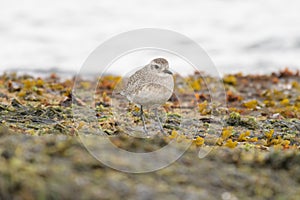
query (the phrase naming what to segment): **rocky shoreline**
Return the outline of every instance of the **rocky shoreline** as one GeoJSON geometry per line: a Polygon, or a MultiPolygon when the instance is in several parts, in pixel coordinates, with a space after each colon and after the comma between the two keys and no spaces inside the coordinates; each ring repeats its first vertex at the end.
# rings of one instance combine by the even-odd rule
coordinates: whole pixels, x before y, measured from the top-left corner
{"type": "MultiPolygon", "coordinates": [[[[140,127],[141,121],[136,114],[139,110],[136,106],[122,101],[114,92],[122,78],[117,76],[106,76],[94,81],[81,80],[76,84],[80,89],[88,90],[95,86],[94,102],[92,106],[95,112],[95,120],[79,118],[73,113],[74,106],[81,108],[87,107],[87,100],[75,95],[72,91],[75,79],[61,80],[58,75],[52,74],[45,78],[38,78],[28,75],[4,74],[0,76],[0,199],[7,199],[117,199],[126,198],[149,199],[158,198],[173,199],[296,199],[300,194],[300,78],[299,73],[287,69],[268,75],[245,75],[239,74],[227,75],[221,80],[197,73],[188,77],[175,76],[176,86],[176,93],[159,111],[167,137],[159,134],[152,139],[133,139],[128,134],[128,125],[140,127]],[[130,174],[116,171],[104,165],[91,156],[80,142],[80,137],[93,129],[99,129],[106,137],[110,137],[116,146],[133,152],[149,152],[160,148],[173,140],[179,143],[184,140],[191,142],[191,146],[179,160],[164,169],[146,174],[130,174]],[[201,159],[196,155],[200,149],[210,149],[210,153],[201,159]],[[224,90],[219,92],[209,85],[214,85],[219,81],[223,82],[224,90]],[[212,101],[212,91],[218,96],[212,101]],[[226,105],[220,103],[224,99],[226,105]]],[[[155,132],[155,123],[151,121],[152,112],[147,110],[148,126],[155,132]]]]}

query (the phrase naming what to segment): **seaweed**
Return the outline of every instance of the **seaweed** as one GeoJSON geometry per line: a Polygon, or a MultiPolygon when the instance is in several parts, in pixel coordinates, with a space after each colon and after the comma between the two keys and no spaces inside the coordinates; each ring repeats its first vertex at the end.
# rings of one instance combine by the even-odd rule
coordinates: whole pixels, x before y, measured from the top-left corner
{"type": "MultiPolygon", "coordinates": [[[[255,143],[259,145],[276,146],[276,141],[266,143],[263,132],[274,129],[277,135],[291,141],[288,146],[299,145],[300,110],[299,79],[297,73],[293,73],[289,70],[284,70],[276,74],[268,75],[249,75],[235,74],[225,75],[223,80],[225,84],[227,107],[220,106],[215,102],[211,102],[209,89],[204,83],[213,85],[218,80],[199,72],[187,77],[182,77],[175,75],[179,93],[171,98],[162,108],[159,112],[165,112],[165,116],[160,116],[164,121],[163,126],[171,136],[175,130],[189,138],[203,138],[199,144],[208,145],[205,141],[220,141],[216,144],[234,147],[241,146],[240,142],[255,143]],[[232,127],[231,131],[222,130],[223,125],[232,127]],[[230,136],[225,137],[227,131],[230,136]],[[232,139],[232,143],[226,141],[232,139]]],[[[72,106],[86,107],[85,99],[80,99],[72,94],[72,88],[75,79],[64,80],[55,74],[43,79],[30,76],[11,74],[3,74],[0,80],[3,85],[0,89],[0,97],[3,101],[0,105],[0,122],[16,132],[24,134],[43,135],[51,133],[73,135],[77,133],[78,127],[73,126],[78,117],[72,114],[72,106]]],[[[79,87],[83,89],[90,89],[93,84],[97,83],[94,108],[97,119],[88,124],[92,128],[98,128],[108,135],[125,134],[124,124],[132,123],[132,127],[142,125],[139,116],[134,114],[140,112],[134,104],[120,105],[122,107],[127,107],[127,111],[115,117],[116,110],[111,101],[118,102],[120,97],[113,96],[113,91],[121,81],[121,77],[110,75],[94,80],[80,79],[79,87]]],[[[151,118],[154,114],[150,111],[145,111],[146,117],[151,118]]],[[[90,122],[89,118],[79,119],[84,122],[90,122]]],[[[147,125],[155,123],[150,121],[147,125]]]]}
{"type": "MultiPolygon", "coordinates": [[[[80,119],[77,113],[72,113],[72,107],[76,107],[79,111],[86,112],[86,100],[72,94],[74,79],[64,80],[54,73],[44,78],[36,78],[28,75],[4,74],[0,77],[0,199],[132,199],[137,197],[159,199],[221,199],[245,199],[249,198],[266,199],[296,199],[300,194],[300,173],[299,169],[300,159],[300,112],[299,73],[287,69],[270,75],[251,75],[233,74],[224,76],[223,80],[226,92],[227,106],[212,102],[210,91],[204,83],[213,85],[218,79],[198,73],[185,77],[175,76],[177,83],[189,83],[176,85],[178,94],[174,95],[159,111],[167,137],[163,135],[158,134],[149,139],[134,138],[128,135],[124,126],[128,124],[133,127],[142,125],[139,116],[135,115],[139,108],[112,95],[122,77],[110,75],[96,80],[83,80],[79,86],[83,89],[91,88],[96,81],[98,83],[94,96],[93,112],[96,118],[90,119],[87,114],[80,119]],[[192,144],[182,157],[170,166],[150,174],[133,175],[119,172],[104,165],[92,157],[78,141],[79,132],[97,139],[90,142],[91,148],[96,148],[101,137],[106,136],[118,147],[131,152],[151,152],[163,147],[171,141],[181,144],[187,141],[192,144]],[[91,130],[102,130],[104,135],[92,135],[91,130]],[[211,152],[203,159],[198,159],[196,151],[201,158],[202,152],[211,152]],[[119,103],[121,110],[117,110],[112,102],[119,103]]],[[[148,118],[147,127],[156,129],[152,110],[146,110],[145,114],[148,118]]],[[[122,159],[115,159],[122,166],[122,159]]],[[[224,98],[220,93],[218,98],[224,98]]]]}

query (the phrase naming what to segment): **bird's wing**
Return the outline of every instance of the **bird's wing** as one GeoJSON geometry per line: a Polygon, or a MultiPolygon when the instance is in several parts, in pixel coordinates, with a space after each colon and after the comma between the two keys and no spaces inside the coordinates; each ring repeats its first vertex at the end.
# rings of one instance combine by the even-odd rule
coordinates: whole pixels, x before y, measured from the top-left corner
{"type": "Polygon", "coordinates": [[[123,93],[127,94],[130,93],[131,93],[142,85],[144,84],[142,83],[146,81],[145,79],[144,72],[144,68],[141,69],[137,71],[132,75],[130,76],[126,86],[126,88],[124,88],[123,93]]]}

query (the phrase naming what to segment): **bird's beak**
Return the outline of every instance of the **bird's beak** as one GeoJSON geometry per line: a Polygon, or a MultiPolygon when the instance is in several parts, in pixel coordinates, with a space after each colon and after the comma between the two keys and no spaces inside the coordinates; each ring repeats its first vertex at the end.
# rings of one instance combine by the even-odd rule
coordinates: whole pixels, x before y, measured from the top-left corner
{"type": "Polygon", "coordinates": [[[163,70],[164,73],[167,73],[173,75],[173,73],[167,69],[163,70]]]}

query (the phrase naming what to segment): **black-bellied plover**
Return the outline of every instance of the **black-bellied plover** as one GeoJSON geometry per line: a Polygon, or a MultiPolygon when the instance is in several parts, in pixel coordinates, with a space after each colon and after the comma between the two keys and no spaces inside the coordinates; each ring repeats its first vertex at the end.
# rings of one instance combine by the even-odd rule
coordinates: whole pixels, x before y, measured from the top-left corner
{"type": "Polygon", "coordinates": [[[148,108],[154,109],[156,118],[157,118],[161,132],[164,133],[163,128],[158,116],[157,111],[157,107],[165,103],[171,96],[173,92],[174,86],[174,81],[171,70],[169,72],[169,65],[167,60],[163,58],[156,58],[148,64],[141,69],[137,71],[132,75],[130,76],[126,86],[121,93],[122,95],[126,96],[128,100],[136,104],[140,105],[140,116],[143,123],[143,127],[145,132],[147,133],[147,131],[145,123],[145,119],[143,111],[143,107],[148,108]]]}

